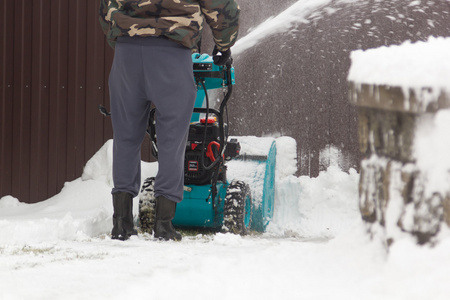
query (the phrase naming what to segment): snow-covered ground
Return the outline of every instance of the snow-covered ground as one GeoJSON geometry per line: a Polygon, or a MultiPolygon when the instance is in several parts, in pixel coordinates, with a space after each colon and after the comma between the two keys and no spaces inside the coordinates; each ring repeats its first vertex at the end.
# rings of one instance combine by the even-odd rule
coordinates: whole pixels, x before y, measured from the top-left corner
{"type": "MultiPolygon", "coordinates": [[[[354,169],[344,173],[337,166],[336,157],[322,158],[333,163],[316,178],[294,176],[295,167],[295,144],[288,137],[277,138],[276,204],[274,217],[265,234],[252,234],[243,237],[230,234],[195,232],[186,232],[182,242],[159,242],[146,235],[141,235],[124,242],[109,239],[112,224],[111,181],[111,140],[87,163],[82,177],[66,184],[59,194],[39,204],[24,204],[9,195],[0,199],[0,299],[148,299],[378,299],[448,299],[450,294],[450,241],[448,228],[442,229],[438,244],[434,246],[418,246],[412,238],[405,237],[397,241],[387,250],[377,238],[371,239],[366,232],[358,210],[358,174],[354,169]]],[[[448,111],[444,111],[429,123],[417,153],[419,162],[446,172],[441,164],[436,166],[436,156],[425,146],[448,139],[448,111]]],[[[301,19],[308,16],[302,13],[309,8],[309,12],[330,1],[322,0],[297,1],[282,17],[292,16],[301,12],[301,19]]],[[[255,28],[255,34],[237,45],[243,51],[264,34],[255,28]]],[[[156,174],[157,165],[153,163],[143,163],[143,178],[156,174]]],[[[437,152],[444,162],[449,161],[444,152],[437,152]]],[[[281,30],[275,17],[271,27],[281,30]]],[[[322,155],[333,155],[336,151],[324,151],[322,155]]],[[[137,198],[133,209],[137,214],[137,198]]],[[[270,20],[262,25],[270,27],[270,20]]]]}
{"type": "MultiPolygon", "coordinates": [[[[124,242],[110,239],[112,209],[110,192],[111,186],[111,140],[87,163],[82,178],[67,183],[59,195],[37,204],[24,204],[11,197],[0,198],[0,299],[132,299],[136,297],[147,299],[403,299],[446,299],[450,293],[448,265],[450,261],[450,239],[444,239],[434,248],[417,246],[412,239],[401,240],[391,247],[388,255],[381,242],[371,240],[365,232],[357,206],[358,201],[357,184],[360,176],[353,170],[347,173],[332,165],[316,178],[294,177],[295,164],[292,138],[277,138],[276,213],[266,233],[241,237],[236,235],[186,232],[182,242],[159,242],[146,235],[141,235],[124,242]]],[[[143,163],[143,175],[148,176],[156,172],[157,166],[153,163],[143,163]]],[[[133,209],[137,210],[137,198],[133,209]]]]}

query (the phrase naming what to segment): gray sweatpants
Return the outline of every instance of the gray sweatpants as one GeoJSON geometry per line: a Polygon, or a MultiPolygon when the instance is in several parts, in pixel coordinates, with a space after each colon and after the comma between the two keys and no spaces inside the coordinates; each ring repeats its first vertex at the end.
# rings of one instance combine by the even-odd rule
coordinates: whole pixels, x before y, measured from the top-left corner
{"type": "Polygon", "coordinates": [[[116,44],[113,65],[110,73],[109,82],[114,144],[113,149],[113,174],[114,186],[112,193],[120,191],[129,193],[134,196],[138,196],[141,180],[141,145],[145,136],[151,103],[156,106],[156,129],[158,148],[158,157],[159,169],[155,183],[155,196],[161,195],[174,202],[180,202],[183,196],[184,174],[184,156],[189,125],[196,96],[196,89],[193,76],[193,66],[191,56],[191,50],[168,39],[155,37],[141,38],[121,37],[116,44]]]}

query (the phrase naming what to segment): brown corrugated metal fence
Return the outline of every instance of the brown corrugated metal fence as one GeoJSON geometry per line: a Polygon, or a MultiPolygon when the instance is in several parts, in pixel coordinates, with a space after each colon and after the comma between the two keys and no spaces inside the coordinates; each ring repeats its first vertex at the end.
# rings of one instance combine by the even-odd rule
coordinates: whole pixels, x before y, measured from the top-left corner
{"type": "Polygon", "coordinates": [[[110,121],[101,117],[96,107],[101,103],[107,104],[108,95],[105,89],[105,84],[112,55],[112,51],[105,45],[103,34],[98,23],[98,9],[99,1],[87,0],[68,1],[56,0],[0,0],[1,22],[1,40],[0,57],[1,133],[0,196],[11,194],[25,202],[35,202],[43,200],[59,192],[65,182],[79,177],[86,160],[94,154],[111,134],[110,121]]]}

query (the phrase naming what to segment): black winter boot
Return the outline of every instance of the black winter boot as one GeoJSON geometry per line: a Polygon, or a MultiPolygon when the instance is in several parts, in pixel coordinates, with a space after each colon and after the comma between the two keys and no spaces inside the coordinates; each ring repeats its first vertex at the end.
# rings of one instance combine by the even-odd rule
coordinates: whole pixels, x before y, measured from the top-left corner
{"type": "Polygon", "coordinates": [[[159,239],[170,240],[181,241],[182,237],[180,233],[175,230],[172,224],[172,219],[174,218],[176,210],[176,202],[171,201],[162,196],[158,196],[156,200],[156,212],[154,230],[154,237],[159,239]]]}
{"type": "Polygon", "coordinates": [[[132,211],[133,202],[133,198],[131,194],[124,192],[117,192],[113,194],[113,206],[114,210],[113,219],[113,227],[111,235],[112,239],[126,240],[132,235],[137,235],[137,232],[134,226],[132,211]]]}

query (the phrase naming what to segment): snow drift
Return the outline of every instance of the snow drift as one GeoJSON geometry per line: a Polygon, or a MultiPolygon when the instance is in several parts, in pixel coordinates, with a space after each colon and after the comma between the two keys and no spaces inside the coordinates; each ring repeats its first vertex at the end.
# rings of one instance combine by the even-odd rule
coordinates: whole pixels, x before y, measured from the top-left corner
{"type": "MultiPolygon", "coordinates": [[[[108,141],[87,163],[81,177],[71,182],[67,182],[59,194],[43,202],[35,204],[25,204],[10,196],[0,198],[0,244],[24,244],[63,240],[69,241],[96,238],[110,233],[112,221],[112,205],[110,192],[112,187],[112,141],[108,141]]],[[[317,178],[302,177],[298,178],[293,175],[297,169],[295,156],[296,152],[296,141],[286,136],[276,139],[277,151],[277,161],[275,191],[275,214],[266,234],[278,236],[291,236],[309,238],[331,238],[350,225],[352,221],[358,218],[357,197],[356,191],[358,175],[354,169],[349,174],[342,172],[337,166],[332,166],[317,178]]],[[[155,176],[157,171],[157,163],[142,163],[142,179],[155,176]]],[[[138,198],[134,198],[134,215],[138,214],[138,198]]]]}

